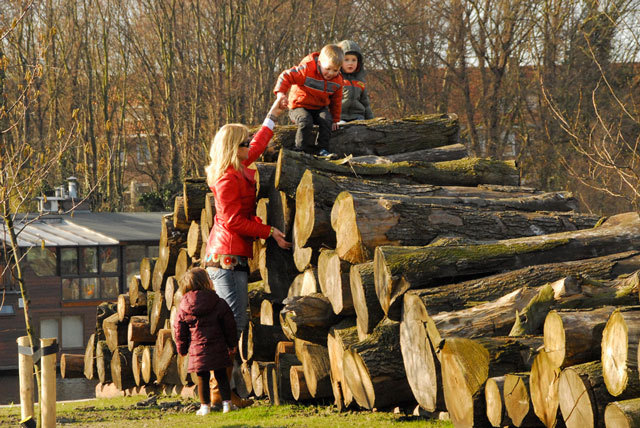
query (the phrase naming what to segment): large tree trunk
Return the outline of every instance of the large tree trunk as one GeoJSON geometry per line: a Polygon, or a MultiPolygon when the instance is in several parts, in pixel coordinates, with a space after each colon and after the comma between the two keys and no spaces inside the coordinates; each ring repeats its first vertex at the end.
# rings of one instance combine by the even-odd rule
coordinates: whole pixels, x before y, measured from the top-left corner
{"type": "Polygon", "coordinates": [[[143,384],[142,377],[142,359],[143,353],[145,346],[143,345],[139,345],[134,348],[132,352],[132,359],[131,363],[132,371],[134,379],[136,386],[140,386],[143,384]]]}
{"type": "Polygon", "coordinates": [[[85,349],[84,360],[84,376],[89,380],[93,379],[96,372],[96,333],[92,333],[88,341],[85,349]]]}
{"type": "Polygon", "coordinates": [[[547,428],[554,428],[559,417],[558,380],[560,373],[560,368],[554,367],[543,348],[537,355],[531,368],[530,381],[530,391],[534,412],[547,428]]]}
{"type": "Polygon", "coordinates": [[[140,275],[133,275],[130,280],[128,285],[129,297],[129,301],[132,306],[137,306],[144,305],[146,308],[146,292],[142,285],[142,283],[140,275]]]}
{"type": "Polygon", "coordinates": [[[132,369],[132,352],[125,346],[119,346],[112,355],[111,366],[111,374],[112,380],[117,388],[121,390],[125,390],[135,386],[135,381],[132,369]]]}
{"type": "Polygon", "coordinates": [[[615,307],[607,306],[598,309],[576,310],[552,310],[546,316],[544,324],[544,346],[551,364],[558,368],[562,368],[600,359],[601,352],[602,332],[615,307]]]}
{"type": "Polygon", "coordinates": [[[298,272],[294,264],[293,257],[290,251],[280,248],[274,239],[266,239],[266,245],[260,250],[260,271],[264,284],[265,290],[274,296],[280,298],[285,298],[288,294],[288,289],[298,272]]]}
{"type": "MultiPolygon", "coordinates": [[[[431,115],[412,116],[396,120],[380,118],[348,124],[332,133],[328,149],[335,153],[358,156],[371,154],[380,156],[399,153],[408,152],[453,144],[458,142],[459,125],[457,115],[453,114],[431,115]]],[[[272,140],[264,155],[266,161],[272,161],[281,147],[293,148],[296,130],[296,126],[279,126],[275,128],[272,140]]]]}
{"type": "Polygon", "coordinates": [[[616,397],[622,394],[625,390],[630,389],[638,396],[640,395],[638,372],[638,347],[640,339],[640,307],[636,306],[616,309],[609,318],[603,331],[601,346],[602,350],[601,356],[603,375],[608,392],[616,397]]]}
{"type": "Polygon", "coordinates": [[[490,378],[486,381],[485,388],[486,414],[491,426],[499,428],[510,425],[511,422],[505,408],[503,398],[505,376],[499,376],[490,378]]]}
{"type": "Polygon", "coordinates": [[[295,352],[295,348],[293,342],[279,342],[275,355],[275,370],[274,391],[275,395],[274,402],[277,405],[285,404],[293,401],[292,389],[290,379],[290,371],[292,366],[301,366],[301,363],[297,357],[295,352]]]}
{"type": "Polygon", "coordinates": [[[358,404],[367,409],[382,408],[414,401],[410,386],[407,382],[400,348],[399,331],[399,323],[386,320],[378,325],[368,338],[353,345],[343,353],[343,372],[349,389],[358,404]]]}
{"type": "Polygon", "coordinates": [[[318,260],[318,280],[323,295],[328,298],[336,315],[342,315],[346,316],[355,314],[351,293],[349,278],[350,264],[341,260],[335,250],[323,249],[320,253],[318,260]]]}
{"type": "MultiPolygon", "coordinates": [[[[636,251],[622,253],[576,261],[544,264],[519,269],[486,277],[443,286],[408,291],[406,295],[419,300],[429,314],[454,311],[465,308],[468,301],[490,301],[495,300],[510,292],[525,286],[536,287],[555,281],[559,278],[570,276],[577,277],[581,276],[608,279],[615,278],[620,275],[632,272],[640,268],[640,254],[636,251]]],[[[357,313],[358,305],[354,297],[354,303],[357,313]]],[[[390,310],[390,313],[399,313],[399,310],[390,310]]]]}
{"type": "Polygon", "coordinates": [[[400,195],[360,193],[344,191],[337,196],[331,212],[331,224],[336,236],[336,251],[341,258],[352,263],[361,263],[372,259],[375,247],[382,245],[398,245],[403,246],[426,245],[439,236],[457,236],[477,240],[505,239],[562,232],[593,227],[600,218],[595,215],[574,213],[513,211],[518,208],[518,203],[509,204],[510,199],[485,200],[486,205],[481,211],[474,207],[463,206],[455,202],[451,205],[433,201],[442,198],[420,197],[411,197],[400,195]]]}
{"type": "Polygon", "coordinates": [[[103,327],[106,343],[112,353],[120,346],[127,345],[127,336],[128,320],[120,321],[117,313],[116,313],[103,320],[103,327]]]}
{"type": "Polygon", "coordinates": [[[283,331],[290,340],[299,339],[326,346],[327,336],[329,328],[338,322],[339,317],[334,314],[330,303],[327,298],[320,294],[313,294],[311,295],[287,298],[283,302],[285,306],[280,313],[280,323],[283,331]]]}
{"type": "Polygon", "coordinates": [[[560,374],[558,385],[558,394],[560,410],[567,428],[589,428],[604,427],[604,420],[605,408],[609,402],[636,398],[635,391],[627,391],[620,396],[614,398],[607,392],[602,373],[602,363],[597,361],[586,363],[565,368],[560,374]]]}
{"type": "Polygon", "coordinates": [[[274,177],[276,166],[275,162],[255,162],[254,164],[256,168],[256,173],[255,177],[257,190],[256,195],[257,199],[268,198],[270,190],[274,187],[274,177]]]}
{"type": "Polygon", "coordinates": [[[210,190],[205,178],[201,177],[193,177],[191,178],[186,178],[183,182],[183,193],[184,207],[186,220],[189,224],[193,221],[199,221],[201,215],[201,211],[205,206],[206,196],[210,191],[210,190]]]}
{"type": "Polygon", "coordinates": [[[111,382],[111,371],[110,366],[111,358],[112,354],[105,340],[99,340],[96,344],[96,369],[99,381],[104,384],[105,383],[111,382]]]}
{"type": "Polygon", "coordinates": [[[153,382],[155,378],[155,374],[153,368],[154,364],[155,364],[154,360],[155,352],[155,346],[145,346],[142,352],[141,367],[141,376],[143,383],[147,384],[153,382]]]}
{"type": "Polygon", "coordinates": [[[133,351],[134,348],[141,344],[146,345],[150,345],[155,343],[157,337],[153,334],[151,334],[150,329],[149,316],[135,316],[131,318],[127,327],[127,341],[129,350],[133,351]]]}
{"type": "Polygon", "coordinates": [[[357,319],[357,327],[360,340],[364,339],[380,321],[384,317],[384,313],[377,297],[375,289],[373,262],[369,262],[351,266],[349,280],[352,300],[357,319]]]}
{"type": "Polygon", "coordinates": [[[458,143],[445,146],[413,151],[404,153],[390,154],[385,156],[367,155],[352,157],[350,161],[356,163],[377,164],[381,164],[408,161],[437,162],[455,160],[464,158],[468,156],[467,148],[462,144],[458,143]]]}
{"type": "Polygon", "coordinates": [[[119,294],[117,301],[117,306],[118,320],[122,322],[123,321],[133,316],[142,315],[146,314],[146,299],[143,305],[134,305],[130,304],[130,298],[129,294],[119,294]]]}
{"type": "Polygon", "coordinates": [[[505,375],[504,392],[504,402],[507,413],[513,425],[517,427],[536,427],[541,424],[534,412],[530,401],[529,390],[529,383],[530,373],[510,373],[505,375]]]}
{"type": "Polygon", "coordinates": [[[80,378],[84,377],[84,354],[70,354],[62,353],[60,360],[60,373],[62,378],[80,378]]]}
{"type": "Polygon", "coordinates": [[[301,296],[308,295],[321,292],[317,280],[317,270],[314,268],[308,268],[301,273],[296,276],[293,281],[289,289],[287,297],[301,296]]]}
{"type": "Polygon", "coordinates": [[[468,275],[488,274],[556,261],[576,260],[633,250],[640,246],[640,222],[638,213],[628,213],[612,217],[599,227],[591,229],[491,242],[482,242],[449,246],[403,247],[381,246],[376,248],[374,259],[376,293],[383,309],[387,314],[392,304],[397,300],[409,289],[432,287],[445,280],[468,275]]]}
{"type": "Polygon", "coordinates": [[[189,229],[187,233],[187,253],[190,258],[199,257],[200,250],[203,243],[203,235],[199,221],[192,221],[190,225],[189,229]]]}
{"type": "Polygon", "coordinates": [[[273,326],[259,324],[249,323],[248,329],[247,352],[247,360],[260,361],[273,361],[274,359],[277,344],[282,341],[286,341],[286,337],[279,325],[273,326]]]}
{"type": "Polygon", "coordinates": [[[297,401],[305,401],[311,399],[312,397],[307,386],[304,374],[304,369],[302,365],[295,365],[290,367],[290,379],[291,393],[293,398],[297,401]]]}
{"type": "Polygon", "coordinates": [[[485,383],[488,378],[528,369],[531,364],[531,356],[536,348],[541,344],[542,338],[519,339],[494,337],[482,339],[449,338],[445,340],[440,352],[440,359],[442,366],[443,389],[446,406],[452,421],[456,427],[472,427],[487,426],[486,404],[483,392],[485,383]]]}
{"type": "Polygon", "coordinates": [[[169,312],[164,301],[164,292],[154,292],[153,297],[151,310],[149,313],[149,327],[151,335],[157,334],[159,330],[163,328],[165,321],[169,316],[169,312]]]}
{"type": "Polygon", "coordinates": [[[607,428],[632,428],[640,426],[640,398],[634,398],[628,400],[612,402],[606,408],[604,417],[605,423],[607,428]]]}
{"type": "Polygon", "coordinates": [[[311,396],[317,399],[329,397],[332,393],[331,378],[330,380],[331,369],[327,347],[309,342],[305,342],[300,345],[298,355],[302,363],[303,367],[305,382],[311,396]]]}
{"type": "Polygon", "coordinates": [[[345,378],[343,365],[344,353],[349,347],[359,341],[358,333],[353,318],[348,318],[333,326],[329,331],[327,342],[327,347],[331,370],[332,381],[339,386],[340,395],[335,397],[336,405],[340,408],[342,405],[347,406],[352,402],[353,396],[347,385],[345,378]]]}
{"type": "Polygon", "coordinates": [[[519,185],[519,173],[513,161],[500,161],[478,158],[469,158],[451,161],[431,163],[414,161],[385,164],[357,164],[349,162],[332,162],[303,153],[286,150],[282,150],[279,156],[275,176],[275,187],[293,197],[292,190],[296,187],[306,170],[322,172],[334,175],[350,177],[360,177],[371,180],[390,181],[402,184],[428,184],[446,186],[476,186],[480,184],[508,185],[515,186],[519,185]]]}
{"type": "Polygon", "coordinates": [[[151,281],[156,262],[157,262],[157,257],[153,258],[148,258],[146,257],[141,260],[140,267],[140,273],[141,285],[144,290],[151,290],[151,281]]]}
{"type": "MultiPolygon", "coordinates": [[[[154,371],[158,382],[174,385],[177,385],[181,384],[180,377],[178,373],[177,360],[177,356],[173,340],[165,340],[160,353],[155,353],[154,358],[156,359],[154,371]]],[[[158,348],[156,344],[156,352],[158,348]]]]}

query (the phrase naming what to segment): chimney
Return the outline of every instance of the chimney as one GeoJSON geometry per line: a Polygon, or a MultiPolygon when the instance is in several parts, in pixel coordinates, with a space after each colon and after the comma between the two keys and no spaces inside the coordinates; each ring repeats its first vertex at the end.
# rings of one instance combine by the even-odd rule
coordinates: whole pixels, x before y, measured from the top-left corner
{"type": "Polygon", "coordinates": [[[68,184],[68,196],[72,199],[76,199],[78,198],[77,189],[77,178],[73,176],[67,178],[68,184]]]}

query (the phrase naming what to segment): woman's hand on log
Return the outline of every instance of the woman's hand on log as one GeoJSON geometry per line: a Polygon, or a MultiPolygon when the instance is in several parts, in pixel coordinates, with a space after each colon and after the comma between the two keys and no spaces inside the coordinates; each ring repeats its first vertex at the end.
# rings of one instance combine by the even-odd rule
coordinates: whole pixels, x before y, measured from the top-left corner
{"type": "Polygon", "coordinates": [[[274,228],[273,231],[272,236],[276,241],[280,248],[285,249],[291,249],[293,243],[286,241],[285,236],[283,232],[276,228],[274,228]]]}

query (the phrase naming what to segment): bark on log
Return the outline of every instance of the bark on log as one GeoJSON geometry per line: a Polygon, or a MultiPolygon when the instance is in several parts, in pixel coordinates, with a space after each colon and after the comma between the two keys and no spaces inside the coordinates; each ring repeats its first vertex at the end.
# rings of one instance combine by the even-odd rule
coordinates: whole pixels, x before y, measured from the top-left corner
{"type": "Polygon", "coordinates": [[[593,428],[605,426],[604,418],[605,410],[608,403],[637,397],[632,393],[627,392],[618,397],[611,396],[606,389],[602,372],[602,362],[594,361],[565,368],[560,375],[558,389],[559,405],[565,424],[569,428],[593,428]]]}
{"type": "Polygon", "coordinates": [[[268,198],[270,189],[274,187],[274,177],[276,166],[275,162],[255,162],[256,170],[255,181],[256,179],[256,196],[258,199],[263,198],[268,198]]]}
{"type": "MultiPolygon", "coordinates": [[[[364,121],[352,122],[332,133],[329,145],[331,152],[335,153],[350,154],[357,156],[371,154],[381,156],[398,153],[408,152],[458,143],[459,124],[457,114],[434,114],[432,115],[423,115],[411,116],[396,120],[380,118],[364,121]]],[[[264,155],[267,161],[272,161],[281,147],[290,148],[294,146],[296,126],[277,126],[274,131],[274,136],[264,155]]]]}
{"type": "Polygon", "coordinates": [[[172,216],[172,220],[173,228],[178,231],[183,232],[187,231],[189,226],[189,222],[187,221],[186,214],[184,208],[184,200],[183,196],[176,196],[174,203],[174,208],[172,216]]]}
{"type": "Polygon", "coordinates": [[[506,239],[563,232],[594,227],[600,216],[570,212],[532,212],[518,211],[519,203],[526,204],[523,200],[500,199],[492,201],[485,200],[486,206],[481,210],[476,207],[463,206],[458,203],[448,204],[433,201],[444,198],[421,197],[398,195],[362,193],[343,191],[336,198],[331,213],[331,224],[336,236],[336,251],[341,258],[352,263],[362,263],[372,258],[375,247],[382,245],[410,246],[415,245],[426,245],[439,236],[461,236],[468,239],[481,240],[506,239]]]}
{"type": "Polygon", "coordinates": [[[60,360],[60,373],[62,378],[80,378],[84,377],[84,354],[70,354],[62,353],[60,360]]]}
{"type": "Polygon", "coordinates": [[[136,386],[140,386],[143,384],[142,377],[142,357],[145,346],[143,345],[139,345],[134,348],[132,352],[132,358],[131,363],[132,371],[134,379],[136,386]]]}
{"type": "Polygon", "coordinates": [[[602,333],[607,322],[615,307],[608,306],[597,309],[577,310],[566,311],[552,310],[547,314],[544,324],[544,347],[551,364],[558,368],[562,368],[596,360],[600,358],[601,351],[602,333]]]}
{"type": "Polygon", "coordinates": [[[213,226],[216,211],[215,208],[215,200],[214,196],[212,192],[208,192],[205,197],[205,206],[204,208],[206,213],[207,225],[209,232],[213,226]]]}
{"type": "Polygon", "coordinates": [[[532,427],[539,426],[540,422],[534,412],[530,403],[529,390],[529,383],[530,373],[511,373],[505,375],[504,392],[504,402],[507,413],[514,426],[519,427],[532,427]]]}
{"type": "Polygon", "coordinates": [[[347,384],[355,400],[360,406],[370,410],[374,408],[382,408],[414,401],[410,386],[407,381],[401,354],[399,336],[399,323],[386,320],[378,325],[367,339],[352,345],[344,354],[343,361],[343,369],[347,384]]]}
{"type": "MultiPolygon", "coordinates": [[[[448,312],[465,308],[468,302],[491,301],[524,286],[537,287],[567,276],[577,276],[610,279],[626,273],[633,272],[640,267],[640,253],[634,251],[578,261],[545,264],[528,267],[486,277],[438,287],[407,291],[407,295],[411,295],[420,300],[429,314],[435,314],[439,312],[448,312]]],[[[357,303],[354,304],[357,312],[357,303]]]]}
{"type": "Polygon", "coordinates": [[[208,239],[210,232],[212,226],[209,226],[209,221],[207,215],[206,209],[201,210],[200,224],[199,230],[200,234],[201,245],[196,248],[196,253],[191,257],[199,259],[202,245],[209,241],[208,239]]]}
{"type": "Polygon", "coordinates": [[[302,296],[308,295],[321,292],[319,286],[317,282],[317,270],[314,268],[308,268],[301,273],[296,276],[290,286],[287,297],[302,296]]]}
{"type": "Polygon", "coordinates": [[[275,375],[276,371],[274,362],[267,362],[264,367],[262,379],[263,384],[264,392],[267,396],[271,405],[275,405],[276,395],[275,391],[276,385],[274,382],[276,378],[275,375]]]}
{"type": "Polygon", "coordinates": [[[192,258],[198,256],[203,242],[203,238],[200,223],[197,221],[192,221],[190,225],[189,229],[187,233],[187,252],[188,256],[192,258]]]}
{"type": "Polygon", "coordinates": [[[381,246],[376,249],[374,259],[376,293],[383,309],[387,314],[392,304],[396,301],[409,289],[432,287],[446,279],[469,275],[488,274],[556,261],[569,261],[633,250],[640,245],[640,222],[638,213],[627,213],[612,217],[597,228],[532,237],[447,246],[401,247],[381,246]]]}
{"type": "Polygon", "coordinates": [[[280,230],[288,237],[290,236],[292,225],[293,225],[295,209],[295,204],[294,200],[286,195],[286,193],[277,190],[272,186],[269,193],[269,202],[267,208],[267,212],[268,224],[280,230]]]}
{"type": "Polygon", "coordinates": [[[531,400],[533,407],[535,413],[542,422],[548,428],[553,428],[559,418],[558,381],[560,370],[553,365],[543,348],[537,355],[531,368],[530,381],[530,388],[531,400]]]}
{"type": "MultiPolygon", "coordinates": [[[[307,170],[301,177],[296,188],[295,195],[295,213],[293,225],[293,236],[296,248],[301,250],[306,247],[319,248],[323,243],[329,247],[335,246],[335,234],[330,226],[330,212],[335,196],[330,194],[315,181],[316,176],[313,175],[311,171],[307,170]]],[[[299,270],[305,268],[301,262],[296,263],[299,270]]],[[[305,258],[314,259],[314,255],[309,255],[305,258]]],[[[302,254],[307,255],[309,249],[307,252],[302,254]]]]}
{"type": "Polygon", "coordinates": [[[405,303],[400,325],[400,344],[403,362],[407,379],[413,394],[420,407],[430,412],[445,408],[440,365],[438,359],[434,358],[435,350],[439,343],[432,344],[428,332],[428,323],[432,324],[431,329],[436,330],[433,321],[422,304],[411,304],[406,298],[412,299],[412,296],[405,295],[405,303]]]}
{"type": "Polygon", "coordinates": [[[107,318],[103,322],[103,328],[105,336],[105,340],[111,352],[115,351],[117,347],[127,345],[127,330],[128,320],[120,321],[117,312],[107,318]]]}
{"type": "Polygon", "coordinates": [[[156,335],[151,334],[150,329],[149,316],[134,316],[130,318],[127,328],[127,341],[129,350],[133,351],[133,349],[139,345],[147,345],[154,344],[157,338],[156,335]]]}
{"type": "Polygon", "coordinates": [[[282,300],[265,291],[264,287],[257,287],[252,289],[248,292],[248,296],[249,318],[252,322],[257,323],[259,322],[261,315],[262,302],[265,300],[272,302],[281,302],[282,300]]]}
{"type": "Polygon", "coordinates": [[[249,323],[248,331],[247,358],[254,361],[274,361],[277,344],[282,341],[286,341],[286,337],[279,325],[273,326],[249,323]]]}
{"type": "Polygon", "coordinates": [[[132,306],[146,306],[146,292],[142,285],[141,279],[140,275],[132,275],[128,285],[128,289],[129,301],[132,306]]]}
{"type": "Polygon", "coordinates": [[[155,380],[155,374],[153,368],[154,363],[155,347],[153,346],[145,346],[142,352],[141,367],[141,376],[143,383],[148,384],[155,380]]]}
{"type": "Polygon", "coordinates": [[[352,157],[351,161],[355,163],[380,164],[408,161],[437,162],[455,160],[464,158],[468,156],[466,147],[463,144],[457,143],[444,146],[420,150],[403,153],[391,154],[384,156],[368,155],[352,157]]]}
{"type": "Polygon", "coordinates": [[[290,378],[290,370],[292,366],[301,366],[301,363],[295,353],[293,342],[280,342],[277,347],[275,357],[276,370],[275,374],[274,389],[276,392],[274,402],[277,406],[285,403],[292,402],[294,398],[292,394],[292,390],[290,378]]]}
{"type": "Polygon", "coordinates": [[[299,296],[288,298],[283,301],[284,307],[280,313],[280,324],[285,335],[292,341],[296,338],[308,341],[325,346],[329,329],[332,325],[336,324],[339,318],[334,314],[330,303],[327,298],[318,293],[306,296],[299,296]]]}
{"type": "Polygon", "coordinates": [[[93,379],[96,372],[96,356],[95,352],[96,348],[96,333],[92,333],[88,341],[85,349],[84,360],[84,376],[89,380],[93,379]]]}
{"type": "Polygon", "coordinates": [[[485,401],[487,418],[492,426],[499,428],[512,424],[506,410],[503,400],[504,385],[505,377],[503,376],[488,378],[485,385],[485,401]]]}
{"type": "Polygon", "coordinates": [[[302,362],[305,382],[310,394],[313,398],[320,399],[332,396],[332,390],[330,374],[331,370],[327,347],[309,342],[304,342],[300,348],[299,357],[302,362]]]}
{"type": "Polygon", "coordinates": [[[636,306],[616,309],[609,318],[602,333],[601,351],[601,358],[605,383],[610,394],[616,397],[623,393],[628,388],[632,388],[638,397],[640,394],[638,374],[638,346],[640,338],[640,307],[636,306]]]}
{"type": "Polygon", "coordinates": [[[289,286],[297,274],[291,251],[281,249],[274,239],[267,239],[265,247],[262,248],[260,254],[260,270],[261,276],[264,282],[264,287],[266,291],[279,298],[285,298],[288,293],[289,286]]]}
{"type": "Polygon", "coordinates": [[[117,313],[117,306],[115,303],[107,302],[103,302],[96,307],[96,328],[95,332],[96,336],[96,340],[105,340],[105,336],[103,328],[103,323],[105,319],[114,314],[117,313]]]}
{"type": "Polygon", "coordinates": [[[127,346],[119,346],[112,355],[111,366],[111,374],[112,380],[116,387],[121,390],[125,390],[135,386],[135,381],[132,369],[132,353],[127,346]]]}
{"type": "Polygon", "coordinates": [[[431,163],[415,161],[384,164],[359,164],[353,163],[348,160],[338,161],[327,161],[302,152],[295,152],[287,150],[282,150],[279,155],[275,175],[275,186],[277,190],[283,191],[293,197],[292,189],[296,187],[306,170],[318,171],[340,176],[353,177],[353,176],[382,181],[391,181],[403,184],[427,184],[445,186],[476,186],[482,184],[504,185],[519,186],[519,173],[513,161],[501,161],[478,158],[468,158],[457,160],[431,163]]]}
{"type": "Polygon", "coordinates": [[[607,428],[632,428],[640,426],[640,398],[634,398],[634,399],[612,402],[606,408],[604,417],[605,423],[607,428]]]}
{"type": "Polygon", "coordinates": [[[133,316],[146,314],[146,306],[134,306],[130,304],[130,299],[129,294],[119,294],[117,300],[117,306],[118,320],[121,322],[133,316]]]}
{"type": "Polygon", "coordinates": [[[142,288],[145,290],[151,290],[151,281],[156,262],[157,262],[157,257],[151,258],[146,257],[141,260],[140,267],[140,276],[142,288]]]}
{"type": "Polygon", "coordinates": [[[339,394],[336,396],[336,389],[334,386],[334,394],[338,407],[347,406],[353,401],[353,395],[349,389],[345,379],[343,363],[344,353],[350,346],[360,341],[355,323],[353,318],[348,318],[333,326],[329,331],[327,339],[327,348],[329,357],[331,372],[331,377],[334,384],[337,384],[339,394]]]}
{"type": "Polygon", "coordinates": [[[104,384],[105,383],[111,382],[111,373],[110,364],[112,355],[110,350],[105,340],[101,340],[96,342],[96,369],[99,381],[104,384]]]}
{"type": "Polygon", "coordinates": [[[308,400],[312,398],[307,386],[304,375],[304,370],[302,365],[296,365],[290,367],[290,377],[291,393],[294,400],[299,401],[304,401],[308,400]]]}
{"type": "Polygon", "coordinates": [[[340,260],[337,252],[329,249],[324,249],[320,251],[318,262],[318,280],[322,294],[329,300],[335,314],[340,315],[347,316],[355,314],[351,293],[349,278],[349,274],[351,265],[347,262],[340,260]]]}
{"type": "Polygon", "coordinates": [[[356,313],[358,333],[360,340],[363,340],[384,317],[384,313],[377,297],[375,289],[374,273],[373,262],[368,262],[351,266],[349,281],[353,305],[356,313]]]}
{"type": "Polygon", "coordinates": [[[207,193],[211,193],[205,177],[193,177],[191,178],[186,178],[183,183],[183,194],[185,217],[188,223],[200,219],[201,211],[205,206],[205,202],[207,193]]]}
{"type": "Polygon", "coordinates": [[[542,339],[533,337],[525,339],[501,338],[496,337],[482,339],[446,338],[440,351],[441,369],[445,402],[451,419],[455,426],[467,427],[484,426],[488,425],[483,388],[488,378],[529,369],[531,362],[533,350],[542,343],[542,339]]]}
{"type": "Polygon", "coordinates": [[[172,214],[167,214],[162,217],[161,226],[161,231],[159,243],[160,247],[168,246],[181,247],[186,243],[186,234],[189,224],[181,225],[182,229],[179,229],[174,226],[173,218],[172,214]]]}

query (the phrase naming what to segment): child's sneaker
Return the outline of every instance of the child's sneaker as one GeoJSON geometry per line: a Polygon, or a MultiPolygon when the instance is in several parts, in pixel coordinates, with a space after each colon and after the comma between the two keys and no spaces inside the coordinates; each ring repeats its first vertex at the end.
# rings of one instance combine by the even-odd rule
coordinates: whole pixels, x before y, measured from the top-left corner
{"type": "Polygon", "coordinates": [[[230,401],[223,401],[222,405],[223,413],[227,413],[231,411],[236,410],[239,408],[236,406],[229,400],[230,401]]]}
{"type": "Polygon", "coordinates": [[[210,413],[210,407],[211,406],[202,404],[200,408],[196,413],[196,415],[200,416],[204,416],[210,413]]]}
{"type": "Polygon", "coordinates": [[[336,154],[328,152],[326,149],[323,149],[318,152],[318,156],[320,157],[324,157],[330,160],[332,159],[336,159],[338,157],[336,154]]]}

